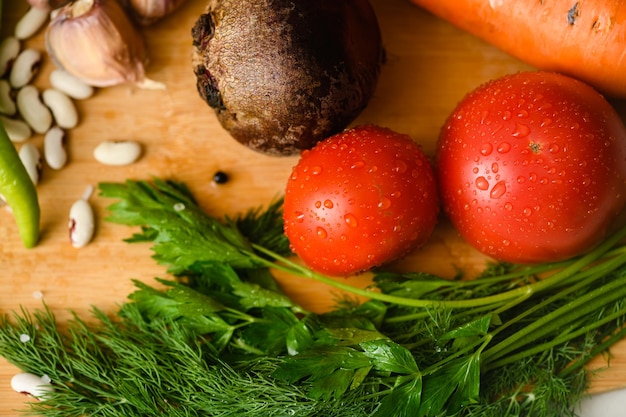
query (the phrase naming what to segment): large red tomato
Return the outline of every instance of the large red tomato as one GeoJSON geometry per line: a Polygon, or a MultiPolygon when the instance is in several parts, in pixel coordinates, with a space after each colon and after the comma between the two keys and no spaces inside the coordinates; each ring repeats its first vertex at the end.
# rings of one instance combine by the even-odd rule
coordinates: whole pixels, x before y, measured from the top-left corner
{"type": "Polygon", "coordinates": [[[439,139],[437,153],[437,169],[443,208],[462,236],[479,250],[499,260],[521,263],[531,263],[564,259],[587,251],[606,236],[626,202],[626,129],[615,111],[603,97],[586,84],[559,74],[543,72],[526,72],[508,76],[489,82],[467,95],[458,105],[445,124],[439,139]]]}
{"type": "Polygon", "coordinates": [[[362,126],[338,134],[317,144],[313,149],[303,152],[288,181],[284,201],[284,217],[285,231],[293,250],[311,269],[331,275],[344,276],[363,271],[401,257],[422,244],[429,238],[435,226],[439,209],[439,201],[432,165],[419,146],[407,136],[377,126],[362,126]]]}

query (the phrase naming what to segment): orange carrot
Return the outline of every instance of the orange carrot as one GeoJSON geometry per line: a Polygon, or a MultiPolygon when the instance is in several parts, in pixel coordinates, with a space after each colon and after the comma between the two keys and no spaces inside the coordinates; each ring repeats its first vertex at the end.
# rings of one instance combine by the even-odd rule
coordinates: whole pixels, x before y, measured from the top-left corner
{"type": "Polygon", "coordinates": [[[626,1],[620,0],[409,0],[437,16],[499,48],[522,61],[540,69],[560,72],[572,76],[588,83],[607,95],[626,98],[626,1]]]}

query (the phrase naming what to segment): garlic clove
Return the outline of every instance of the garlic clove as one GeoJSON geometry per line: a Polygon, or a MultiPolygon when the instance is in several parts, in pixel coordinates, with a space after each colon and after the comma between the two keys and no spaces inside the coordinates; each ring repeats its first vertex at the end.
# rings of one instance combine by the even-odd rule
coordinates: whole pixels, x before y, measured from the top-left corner
{"type": "Polygon", "coordinates": [[[145,67],[148,61],[146,46],[142,35],[129,19],[121,5],[115,0],[77,0],[57,10],[46,31],[45,40],[47,52],[56,65],[91,86],[104,87],[129,83],[142,84],[145,80],[145,67]]]}
{"type": "Polygon", "coordinates": [[[137,23],[143,26],[148,26],[173,13],[185,0],[126,0],[126,5],[129,10],[132,17],[137,23]]]}

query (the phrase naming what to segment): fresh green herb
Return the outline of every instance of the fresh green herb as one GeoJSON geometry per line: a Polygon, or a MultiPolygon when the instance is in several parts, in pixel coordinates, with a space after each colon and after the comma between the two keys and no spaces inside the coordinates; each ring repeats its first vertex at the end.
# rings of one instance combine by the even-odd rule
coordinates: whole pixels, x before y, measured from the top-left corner
{"type": "Polygon", "coordinates": [[[372,288],[359,289],[313,272],[290,260],[289,246],[282,232],[280,201],[235,218],[218,219],[205,215],[183,184],[158,180],[100,185],[102,195],[121,200],[111,206],[110,221],[142,227],[129,241],[151,243],[155,259],[175,275],[175,280],[158,279],[154,287],[136,281],[136,290],[113,318],[94,308],[94,326],[78,319],[59,327],[48,308],[31,315],[24,311],[0,322],[0,355],[27,371],[51,376],[56,391],[42,401],[30,405],[32,411],[44,416],[141,416],[157,414],[172,416],[393,416],[574,416],[576,407],[589,385],[586,363],[626,335],[626,246],[620,246],[626,227],[585,256],[563,262],[533,266],[489,265],[482,276],[473,280],[446,280],[423,273],[400,274],[376,270],[372,288]],[[310,313],[283,294],[271,274],[276,268],[306,279],[318,280],[357,295],[365,295],[370,299],[362,304],[343,299],[334,310],[324,314],[310,313]],[[22,343],[20,334],[30,334],[30,342],[22,343]]]}

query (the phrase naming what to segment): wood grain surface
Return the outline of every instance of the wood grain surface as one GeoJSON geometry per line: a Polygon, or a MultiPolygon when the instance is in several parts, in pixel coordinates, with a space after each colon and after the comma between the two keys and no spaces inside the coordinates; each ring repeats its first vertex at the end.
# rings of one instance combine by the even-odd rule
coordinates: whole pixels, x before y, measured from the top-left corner
{"type": "MultiPolygon", "coordinates": [[[[86,318],[92,305],[113,312],[132,290],[131,278],[153,283],[153,277],[166,277],[164,269],[154,263],[148,245],[122,243],[134,230],[104,222],[106,206],[112,202],[94,194],[90,200],[96,210],[97,222],[96,235],[91,245],[77,250],[69,244],[67,223],[70,206],[87,188],[103,181],[123,181],[127,179],[148,179],[155,176],[185,181],[209,213],[220,215],[236,213],[266,204],[281,194],[296,157],[274,157],[258,154],[239,145],[220,127],[213,113],[197,94],[191,66],[191,27],[204,8],[206,0],[188,0],[172,17],[144,30],[151,58],[147,76],[166,85],[167,91],[151,91],[125,86],[98,90],[92,98],[77,103],[81,118],[80,125],[68,133],[69,164],[59,172],[45,167],[39,189],[42,212],[41,240],[37,248],[23,249],[9,211],[0,210],[0,313],[9,313],[22,307],[33,309],[40,307],[42,301],[34,296],[39,291],[60,322],[70,317],[69,309],[86,318]],[[99,142],[110,139],[133,139],[142,143],[145,152],[137,163],[126,167],[101,166],[93,159],[93,150],[99,142]],[[210,181],[216,170],[226,171],[232,179],[226,184],[217,186],[210,181]]],[[[530,67],[419,9],[405,0],[373,0],[382,30],[387,56],[375,97],[355,123],[376,123],[409,134],[432,156],[440,126],[464,94],[489,79],[530,67]]],[[[446,221],[442,220],[428,245],[393,265],[398,270],[421,270],[449,277],[460,267],[471,274],[481,270],[487,260],[462,241],[446,221]]],[[[327,287],[291,277],[280,276],[280,281],[288,293],[312,310],[321,311],[332,305],[336,293],[327,287]]],[[[626,385],[626,342],[613,349],[610,368],[595,376],[592,391],[602,391],[626,385]]],[[[18,369],[0,358],[0,416],[18,416],[26,398],[12,391],[9,381],[18,369]]],[[[12,33],[15,21],[28,9],[25,0],[4,1],[2,37],[12,33]]],[[[34,84],[42,88],[49,86],[48,75],[53,66],[48,58],[34,84]]],[[[44,51],[43,30],[23,45],[44,51]]],[[[350,278],[355,285],[367,285],[369,276],[350,278]]],[[[594,363],[593,368],[606,366],[606,358],[594,363]]],[[[35,136],[30,141],[41,146],[42,136],[35,136]]],[[[618,109],[624,108],[623,102],[615,102],[618,109]]]]}

